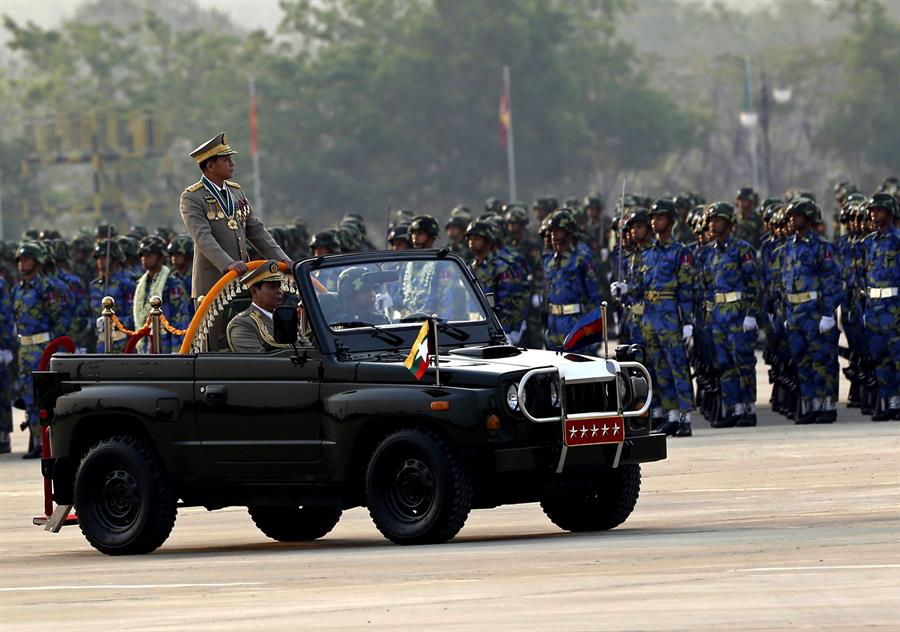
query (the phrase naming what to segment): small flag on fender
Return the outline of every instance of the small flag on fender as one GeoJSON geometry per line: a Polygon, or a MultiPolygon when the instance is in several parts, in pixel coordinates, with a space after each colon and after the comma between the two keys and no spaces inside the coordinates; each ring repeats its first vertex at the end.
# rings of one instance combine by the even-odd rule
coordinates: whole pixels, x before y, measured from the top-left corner
{"type": "Polygon", "coordinates": [[[602,342],[604,338],[605,316],[604,308],[600,307],[593,310],[579,320],[565,338],[563,344],[563,349],[567,351],[574,351],[583,347],[602,342]]]}
{"type": "Polygon", "coordinates": [[[413,373],[417,380],[421,380],[425,373],[430,362],[429,349],[429,325],[430,321],[426,320],[423,324],[403,364],[413,373]]]}

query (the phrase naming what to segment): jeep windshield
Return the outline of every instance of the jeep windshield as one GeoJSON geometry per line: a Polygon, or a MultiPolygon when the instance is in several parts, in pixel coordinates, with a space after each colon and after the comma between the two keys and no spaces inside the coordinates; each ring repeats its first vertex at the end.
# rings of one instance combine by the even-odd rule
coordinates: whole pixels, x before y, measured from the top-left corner
{"type": "Polygon", "coordinates": [[[428,256],[423,254],[378,253],[330,257],[308,267],[315,293],[318,311],[338,347],[353,352],[390,351],[404,351],[408,349],[424,321],[431,317],[437,318],[440,346],[501,343],[492,315],[486,314],[489,309],[461,260],[454,256],[441,257],[432,252],[428,256]]]}

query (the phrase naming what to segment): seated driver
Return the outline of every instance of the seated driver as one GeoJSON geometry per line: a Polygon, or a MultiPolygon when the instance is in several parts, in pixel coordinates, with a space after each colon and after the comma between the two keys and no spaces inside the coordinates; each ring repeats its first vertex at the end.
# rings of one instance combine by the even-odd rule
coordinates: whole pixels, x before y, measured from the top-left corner
{"type": "Polygon", "coordinates": [[[339,303],[337,314],[330,321],[334,323],[359,321],[376,325],[389,324],[390,320],[376,307],[376,293],[374,287],[365,283],[364,276],[368,271],[362,267],[351,267],[341,272],[338,279],[338,299],[339,303]]]}
{"type": "MultiPolygon", "coordinates": [[[[235,316],[227,326],[227,337],[230,348],[235,353],[265,353],[289,347],[291,344],[280,344],[275,341],[273,334],[273,311],[283,302],[283,292],[281,288],[283,277],[276,261],[271,260],[244,275],[241,281],[250,291],[252,303],[249,308],[235,316]]],[[[298,338],[298,344],[309,345],[308,341],[298,338]]]]}

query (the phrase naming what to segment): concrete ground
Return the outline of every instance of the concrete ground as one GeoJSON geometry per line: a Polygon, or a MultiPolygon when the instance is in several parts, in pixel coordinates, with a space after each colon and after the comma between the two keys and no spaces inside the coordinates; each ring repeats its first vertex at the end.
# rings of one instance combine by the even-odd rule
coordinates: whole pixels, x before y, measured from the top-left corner
{"type": "Polygon", "coordinates": [[[669,440],[669,460],[645,465],[641,498],[627,523],[607,533],[572,534],[559,531],[534,504],[474,511],[458,537],[444,546],[400,547],[383,540],[362,508],[347,512],[333,532],[317,543],[279,544],[258,533],[242,507],[209,513],[201,509],[182,509],[170,539],[156,553],[140,557],[112,558],[93,551],[75,526],[53,535],[31,525],[31,517],[41,511],[41,481],[37,462],[20,460],[25,434],[16,432],[14,454],[0,457],[0,630],[34,630],[38,625],[67,630],[237,630],[275,626],[281,629],[381,629],[726,630],[819,629],[834,630],[900,630],[900,422],[873,423],[842,407],[835,425],[793,426],[762,405],[757,428],[716,430],[696,419],[694,438],[669,440]]]}

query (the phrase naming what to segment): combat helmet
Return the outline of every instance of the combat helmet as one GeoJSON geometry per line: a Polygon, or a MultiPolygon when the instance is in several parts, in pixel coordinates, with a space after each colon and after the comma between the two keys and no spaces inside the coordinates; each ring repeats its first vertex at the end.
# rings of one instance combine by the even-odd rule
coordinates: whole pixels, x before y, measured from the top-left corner
{"type": "Polygon", "coordinates": [[[341,251],[341,245],[338,239],[336,231],[332,229],[329,229],[315,233],[309,245],[311,253],[317,247],[323,247],[328,249],[333,253],[337,253],[341,251]]]}
{"type": "Polygon", "coordinates": [[[548,226],[549,230],[561,229],[573,234],[577,233],[578,227],[573,217],[571,209],[564,207],[556,210],[549,216],[549,221],[548,226]]]}
{"type": "Polygon", "coordinates": [[[414,218],[410,224],[409,231],[411,235],[416,232],[424,232],[430,236],[435,238],[438,237],[440,232],[438,223],[435,218],[429,215],[419,215],[414,218]]]}
{"type": "Polygon", "coordinates": [[[471,236],[478,236],[486,239],[489,243],[493,243],[495,240],[495,229],[490,221],[483,219],[476,219],[468,225],[465,235],[467,238],[471,236]]]}
{"type": "Polygon", "coordinates": [[[486,212],[502,213],[505,205],[504,201],[498,198],[494,197],[489,197],[485,202],[484,208],[486,212]]]}
{"type": "Polygon", "coordinates": [[[166,249],[166,245],[162,238],[156,235],[148,235],[141,239],[138,246],[138,255],[151,254],[157,254],[162,255],[166,249]]]}
{"type": "Polygon", "coordinates": [[[169,243],[166,250],[169,255],[182,255],[189,256],[193,254],[194,250],[194,246],[193,241],[190,236],[181,234],[174,237],[172,239],[169,243]]]}
{"type": "Polygon", "coordinates": [[[34,259],[40,264],[46,264],[48,260],[48,253],[43,244],[38,241],[32,241],[24,241],[17,247],[15,255],[16,261],[22,257],[30,257],[34,259]]]}
{"type": "Polygon", "coordinates": [[[529,215],[527,209],[520,206],[511,206],[506,212],[505,221],[509,224],[516,224],[527,225],[529,222],[529,215]]]}
{"type": "Polygon", "coordinates": [[[585,210],[592,209],[596,209],[602,211],[604,207],[603,197],[598,193],[592,193],[584,197],[582,204],[585,210]]]}
{"type": "Polygon", "coordinates": [[[713,218],[721,218],[727,220],[730,224],[735,224],[735,209],[731,204],[724,202],[717,202],[709,205],[706,217],[709,220],[713,218]]]}
{"type": "Polygon", "coordinates": [[[117,240],[114,238],[112,239],[99,241],[94,245],[93,256],[95,259],[107,256],[108,253],[110,259],[117,261],[123,261],[124,259],[120,246],[117,240]]]}
{"type": "Polygon", "coordinates": [[[883,208],[894,215],[896,217],[900,217],[900,208],[894,196],[886,192],[877,192],[868,201],[866,205],[866,210],[870,210],[876,208],[883,208]]]}
{"type": "Polygon", "coordinates": [[[638,207],[632,210],[625,218],[625,228],[628,229],[635,223],[642,222],[649,226],[650,226],[650,215],[647,209],[638,207]]]}
{"type": "Polygon", "coordinates": [[[661,198],[652,203],[649,212],[650,215],[666,215],[674,221],[679,219],[679,214],[674,202],[667,198],[661,198]]]}
{"type": "Polygon", "coordinates": [[[346,299],[354,292],[361,290],[367,289],[363,279],[364,274],[367,272],[366,268],[359,266],[355,266],[346,269],[341,272],[338,278],[338,297],[341,299],[346,299]]]}
{"type": "Polygon", "coordinates": [[[816,222],[820,216],[820,212],[818,207],[814,201],[805,197],[797,197],[792,200],[785,209],[785,213],[788,218],[793,214],[800,214],[805,216],[812,222],[816,222]]]}
{"type": "Polygon", "coordinates": [[[401,224],[393,227],[389,232],[387,238],[387,243],[392,244],[396,241],[404,241],[411,245],[412,241],[409,232],[409,224],[401,224]]]}

